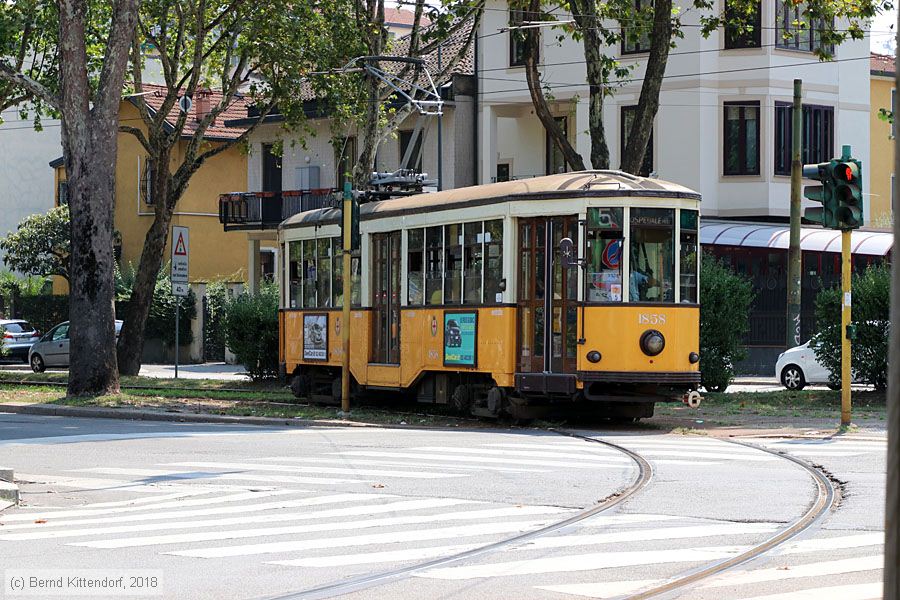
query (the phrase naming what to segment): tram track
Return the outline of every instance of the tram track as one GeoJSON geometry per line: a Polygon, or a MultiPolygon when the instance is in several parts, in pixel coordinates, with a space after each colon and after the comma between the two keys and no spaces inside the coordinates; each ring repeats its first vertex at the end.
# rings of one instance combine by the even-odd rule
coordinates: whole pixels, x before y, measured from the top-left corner
{"type": "Polygon", "coordinates": [[[406,578],[418,572],[451,565],[466,560],[523,544],[586,520],[609,510],[635,495],[650,483],[653,473],[652,465],[640,454],[615,443],[602,440],[598,440],[561,430],[551,430],[558,434],[598,443],[622,453],[631,458],[637,469],[637,474],[630,484],[605,497],[593,506],[569,517],[549,525],[460,553],[396,569],[364,576],[303,591],[268,598],[272,600],[315,600],[329,598],[376,587],[406,578]]]}

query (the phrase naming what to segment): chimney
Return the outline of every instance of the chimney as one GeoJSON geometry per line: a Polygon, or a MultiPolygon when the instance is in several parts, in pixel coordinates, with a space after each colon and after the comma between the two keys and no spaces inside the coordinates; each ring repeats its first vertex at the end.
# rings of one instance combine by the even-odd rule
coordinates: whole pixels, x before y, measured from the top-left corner
{"type": "MultiPolygon", "coordinates": [[[[195,106],[195,118],[199,123],[210,111],[210,93],[206,91],[198,91],[195,95],[194,108],[195,106]]],[[[214,121],[210,124],[215,125],[214,121]]]]}

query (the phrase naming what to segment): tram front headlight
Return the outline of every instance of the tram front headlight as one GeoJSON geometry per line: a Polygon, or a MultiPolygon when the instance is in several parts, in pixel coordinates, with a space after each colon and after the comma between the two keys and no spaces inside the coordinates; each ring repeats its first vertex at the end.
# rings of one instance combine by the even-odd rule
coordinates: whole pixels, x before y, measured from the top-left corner
{"type": "Polygon", "coordinates": [[[691,352],[690,354],[689,352],[689,361],[691,364],[695,364],[700,361],[700,356],[699,354],[695,352],[691,352]]]}
{"type": "Polygon", "coordinates": [[[657,330],[647,330],[642,335],[640,339],[640,346],[642,351],[649,356],[655,356],[661,353],[665,346],[665,339],[662,333],[657,330]]]}
{"type": "Polygon", "coordinates": [[[588,352],[586,356],[587,360],[592,363],[598,363],[602,357],[600,352],[595,350],[591,350],[593,351],[588,352]]]}

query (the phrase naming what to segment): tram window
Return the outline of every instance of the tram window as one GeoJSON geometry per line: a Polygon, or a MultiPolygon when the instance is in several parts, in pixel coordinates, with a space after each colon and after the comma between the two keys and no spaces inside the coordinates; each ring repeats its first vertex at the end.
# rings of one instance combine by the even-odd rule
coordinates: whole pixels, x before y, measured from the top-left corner
{"type": "Polygon", "coordinates": [[[587,215],[587,263],[586,278],[587,302],[621,302],[623,298],[622,288],[623,280],[623,253],[624,245],[623,228],[624,220],[622,208],[612,207],[608,208],[589,208],[587,215]]]}
{"type": "Polygon", "coordinates": [[[303,291],[303,306],[308,308],[317,306],[316,291],[316,244],[315,240],[305,240],[303,243],[303,258],[302,269],[303,291]]]}
{"type": "Polygon", "coordinates": [[[698,211],[688,210],[680,210],[681,233],[680,248],[680,301],[684,303],[697,303],[698,277],[698,211]]]}
{"type": "Polygon", "coordinates": [[[630,221],[629,290],[629,302],[674,302],[674,209],[664,209],[632,208],[630,221]]]}
{"type": "Polygon", "coordinates": [[[444,304],[457,304],[461,302],[461,285],[463,260],[462,253],[462,224],[454,224],[445,226],[445,265],[444,298],[444,304]]]}
{"type": "Polygon", "coordinates": [[[535,260],[536,264],[535,283],[535,299],[542,300],[545,296],[545,258],[544,260],[546,224],[542,222],[535,227],[535,260]]]}
{"type": "Polygon", "coordinates": [[[331,292],[330,288],[331,278],[331,242],[330,238],[319,238],[317,241],[317,254],[316,285],[317,290],[316,299],[316,306],[321,307],[331,306],[331,292]]]}
{"type": "Polygon", "coordinates": [[[342,307],[343,299],[343,269],[342,242],[341,237],[331,237],[332,255],[332,265],[331,306],[336,307],[342,307]]]}
{"type": "Polygon", "coordinates": [[[412,229],[408,231],[407,281],[408,287],[408,305],[413,306],[418,306],[424,304],[424,229],[412,229]]]}
{"type": "Polygon", "coordinates": [[[464,278],[463,282],[464,304],[481,304],[482,298],[483,243],[484,239],[483,222],[464,223],[464,278]]]}
{"type": "Polygon", "coordinates": [[[302,292],[302,241],[296,241],[294,242],[289,242],[289,264],[288,268],[289,288],[289,304],[290,308],[297,308],[302,307],[303,303],[302,292]]]}
{"type": "Polygon", "coordinates": [[[425,253],[426,266],[425,277],[425,296],[426,304],[433,305],[443,304],[443,227],[436,227],[427,227],[425,235],[426,246],[425,253]]]}
{"type": "Polygon", "coordinates": [[[503,273],[502,269],[503,225],[502,219],[484,222],[484,298],[486,303],[502,302],[502,287],[503,273]]]}

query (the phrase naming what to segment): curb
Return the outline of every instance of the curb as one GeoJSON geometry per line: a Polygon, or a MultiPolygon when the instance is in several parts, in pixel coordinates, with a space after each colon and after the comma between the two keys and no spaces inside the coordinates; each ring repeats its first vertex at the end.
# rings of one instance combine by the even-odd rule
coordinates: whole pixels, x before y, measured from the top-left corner
{"type": "Polygon", "coordinates": [[[0,467],[0,510],[19,504],[19,488],[13,481],[13,470],[9,468],[0,467]]]}

